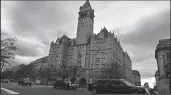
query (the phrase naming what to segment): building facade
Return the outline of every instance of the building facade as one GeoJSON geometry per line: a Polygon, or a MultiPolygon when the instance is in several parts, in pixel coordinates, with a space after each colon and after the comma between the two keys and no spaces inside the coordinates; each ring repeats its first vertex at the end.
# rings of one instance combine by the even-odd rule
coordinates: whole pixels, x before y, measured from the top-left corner
{"type": "Polygon", "coordinates": [[[170,81],[171,77],[171,63],[170,59],[171,57],[170,55],[171,51],[170,53],[171,45],[171,39],[163,39],[158,41],[160,42],[159,43],[156,48],[155,53],[155,57],[157,61],[158,70],[159,74],[159,93],[162,94],[167,94],[171,93],[171,79],[170,81]]]}
{"type": "Polygon", "coordinates": [[[155,73],[156,86],[156,90],[159,91],[159,72],[157,70],[155,73]]]}
{"type": "MultiPolygon", "coordinates": [[[[32,65],[32,70],[35,72],[32,74],[35,78],[35,80],[42,80],[42,73],[40,72],[45,72],[47,70],[48,66],[48,56],[44,56],[46,57],[43,57],[29,63],[31,64],[28,65],[32,65]]],[[[45,78],[45,77],[44,76],[44,78],[45,78]]]]}
{"type": "Polygon", "coordinates": [[[128,52],[123,52],[123,57],[124,55],[123,59],[124,57],[124,67],[125,79],[131,82],[133,82],[132,75],[132,62],[130,58],[127,53],[128,52]]]}
{"type": "MultiPolygon", "coordinates": [[[[93,32],[94,22],[94,11],[91,6],[88,0],[84,3],[85,4],[78,9],[80,9],[78,13],[79,15],[78,19],[77,32],[77,37],[72,39],[64,35],[62,37],[58,37],[56,41],[52,41],[50,46],[49,57],[49,64],[51,67],[52,72],[51,73],[50,78],[54,78],[58,77],[57,73],[61,68],[62,65],[71,66],[75,66],[79,68],[79,70],[77,73],[77,79],[83,83],[89,83],[98,79],[104,78],[104,77],[108,78],[105,76],[103,76],[102,72],[104,68],[111,68],[111,64],[115,66],[111,69],[116,72],[118,72],[112,75],[116,77],[114,78],[123,78],[132,81],[132,63],[130,57],[128,53],[124,52],[119,41],[118,42],[117,36],[114,35],[114,32],[108,31],[104,26],[103,30],[102,28],[98,34],[94,34],[93,32]]],[[[69,77],[72,77],[72,73],[71,76],[69,77]]]]}
{"type": "Polygon", "coordinates": [[[132,80],[135,85],[137,86],[141,86],[141,76],[139,72],[140,71],[134,70],[132,70],[132,79],[134,80],[132,80]]]}
{"type": "Polygon", "coordinates": [[[15,72],[20,69],[24,67],[25,66],[27,66],[25,64],[21,64],[19,65],[8,68],[7,68],[3,71],[10,71],[15,72]]]}

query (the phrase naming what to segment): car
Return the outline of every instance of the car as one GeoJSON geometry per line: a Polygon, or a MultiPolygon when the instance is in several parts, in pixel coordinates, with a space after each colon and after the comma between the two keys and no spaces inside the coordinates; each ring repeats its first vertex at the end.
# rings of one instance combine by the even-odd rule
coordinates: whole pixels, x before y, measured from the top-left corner
{"type": "Polygon", "coordinates": [[[149,93],[152,94],[158,94],[160,93],[151,88],[148,88],[149,93]]]}
{"type": "Polygon", "coordinates": [[[89,91],[93,92],[91,93],[94,94],[103,93],[107,93],[122,94],[150,94],[148,90],[144,87],[139,86],[135,86],[135,85],[123,79],[101,79],[103,80],[98,80],[94,83],[90,85],[88,85],[92,87],[88,87],[89,91]]]}
{"type": "Polygon", "coordinates": [[[3,79],[1,79],[1,82],[3,82],[3,79]]]}
{"type": "Polygon", "coordinates": [[[15,82],[15,80],[13,79],[9,79],[10,82],[15,82]]]}
{"type": "Polygon", "coordinates": [[[69,90],[76,90],[78,86],[76,83],[70,83],[72,82],[68,83],[66,88],[64,89],[69,90]]]}
{"type": "Polygon", "coordinates": [[[53,86],[56,90],[58,88],[63,89],[68,85],[63,81],[65,80],[56,80],[54,84],[53,85],[53,86]]]}
{"type": "Polygon", "coordinates": [[[19,85],[26,86],[31,86],[32,84],[32,82],[27,80],[27,82],[25,79],[22,79],[18,80],[18,85],[21,86],[19,85]]]}
{"type": "Polygon", "coordinates": [[[9,83],[10,81],[8,79],[4,79],[4,83],[9,83]]]}

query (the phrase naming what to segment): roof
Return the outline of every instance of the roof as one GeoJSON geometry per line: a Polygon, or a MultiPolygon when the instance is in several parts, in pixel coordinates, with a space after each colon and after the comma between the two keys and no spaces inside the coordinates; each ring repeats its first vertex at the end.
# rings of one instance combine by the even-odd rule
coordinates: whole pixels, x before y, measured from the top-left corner
{"type": "Polygon", "coordinates": [[[99,80],[126,80],[124,79],[96,79],[99,80]]]}
{"type": "Polygon", "coordinates": [[[140,75],[140,74],[138,70],[132,70],[132,74],[135,75],[141,76],[140,75]]]}
{"type": "Polygon", "coordinates": [[[65,35],[64,35],[60,38],[63,39],[71,39],[65,35]]]}
{"type": "Polygon", "coordinates": [[[161,39],[160,41],[159,39],[159,44],[171,44],[171,39],[161,39]]]}
{"type": "Polygon", "coordinates": [[[98,35],[103,32],[104,33],[104,37],[107,37],[109,32],[108,31],[105,27],[100,31],[101,32],[96,35],[98,35]]]}
{"type": "Polygon", "coordinates": [[[90,2],[89,4],[89,0],[86,0],[86,1],[82,7],[83,8],[88,8],[90,6],[91,8],[90,2]]]}

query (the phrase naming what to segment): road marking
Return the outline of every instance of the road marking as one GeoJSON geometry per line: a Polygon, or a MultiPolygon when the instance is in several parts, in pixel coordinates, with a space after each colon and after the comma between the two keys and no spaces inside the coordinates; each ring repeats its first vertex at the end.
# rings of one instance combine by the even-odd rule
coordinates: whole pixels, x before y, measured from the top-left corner
{"type": "Polygon", "coordinates": [[[19,94],[21,93],[14,92],[14,91],[3,88],[0,89],[3,90],[7,92],[9,94],[19,94]]]}

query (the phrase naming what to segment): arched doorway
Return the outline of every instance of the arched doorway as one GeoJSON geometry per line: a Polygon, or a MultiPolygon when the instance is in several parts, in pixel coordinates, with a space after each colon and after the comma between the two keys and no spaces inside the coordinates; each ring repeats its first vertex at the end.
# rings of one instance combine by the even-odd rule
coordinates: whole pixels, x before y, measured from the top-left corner
{"type": "Polygon", "coordinates": [[[87,82],[85,78],[81,78],[79,81],[79,86],[83,86],[86,87],[87,82]]]}

